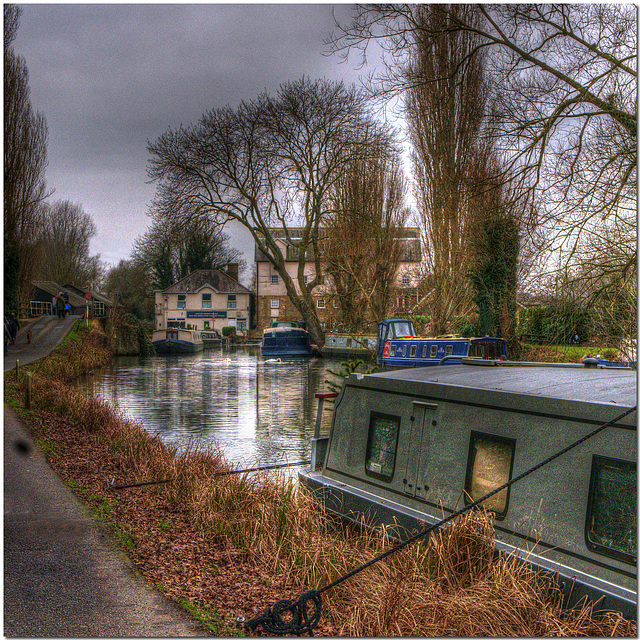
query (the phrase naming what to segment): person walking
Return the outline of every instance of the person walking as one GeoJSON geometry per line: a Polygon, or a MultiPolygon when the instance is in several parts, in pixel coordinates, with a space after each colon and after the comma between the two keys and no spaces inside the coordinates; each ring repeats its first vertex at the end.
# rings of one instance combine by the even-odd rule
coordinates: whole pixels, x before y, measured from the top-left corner
{"type": "Polygon", "coordinates": [[[11,333],[10,328],[9,321],[5,315],[4,320],[4,354],[6,355],[8,352],[9,345],[11,341],[11,333]]]}
{"type": "Polygon", "coordinates": [[[57,318],[64,318],[66,304],[61,291],[56,298],[56,302],[57,318]]]}
{"type": "Polygon", "coordinates": [[[15,342],[19,328],[19,322],[17,318],[14,314],[9,314],[9,328],[11,340],[11,344],[15,344],[15,342]]]}

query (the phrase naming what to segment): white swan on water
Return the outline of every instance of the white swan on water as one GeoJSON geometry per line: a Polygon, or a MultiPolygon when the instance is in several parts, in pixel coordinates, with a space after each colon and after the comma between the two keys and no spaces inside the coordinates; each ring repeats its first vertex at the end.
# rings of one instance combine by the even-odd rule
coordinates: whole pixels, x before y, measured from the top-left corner
{"type": "Polygon", "coordinates": [[[281,358],[273,359],[274,358],[265,360],[265,362],[271,363],[282,362],[282,360],[281,358]]]}

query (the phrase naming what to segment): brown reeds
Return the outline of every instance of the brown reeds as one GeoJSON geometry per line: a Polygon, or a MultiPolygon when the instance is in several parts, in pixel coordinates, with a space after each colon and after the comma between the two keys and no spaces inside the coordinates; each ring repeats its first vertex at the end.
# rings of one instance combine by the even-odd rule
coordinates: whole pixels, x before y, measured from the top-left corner
{"type": "MultiPolygon", "coordinates": [[[[84,447],[89,441],[96,452],[81,463],[64,467],[74,481],[90,475],[94,492],[118,507],[118,518],[136,533],[129,552],[145,576],[178,601],[187,600],[212,611],[235,609],[248,619],[279,598],[293,598],[309,589],[320,588],[373,558],[394,544],[385,531],[347,525],[325,514],[289,473],[215,475],[230,468],[219,450],[199,448],[195,442],[180,451],[168,447],[99,398],[86,398],[44,372],[59,371],[58,363],[53,368],[41,366],[34,377],[32,410],[27,416],[39,438],[62,437],[48,427],[61,419],[67,432],[64,455],[73,457],[72,446],[84,447]],[[224,550],[224,562],[244,563],[242,569],[232,574],[237,583],[223,592],[211,576],[217,550],[224,550]],[[171,482],[126,491],[142,491],[119,500],[104,482],[115,473],[120,483],[167,480],[171,482]],[[181,529],[159,534],[158,523],[166,520],[166,526],[187,528],[192,540],[181,540],[181,529]],[[260,605],[248,597],[263,593],[260,605]],[[152,524],[139,522],[148,517],[152,524]]],[[[380,637],[459,636],[636,636],[637,626],[616,614],[594,613],[591,604],[569,612],[562,611],[558,589],[545,584],[524,564],[495,553],[492,519],[480,509],[466,514],[428,542],[403,548],[323,594],[323,616],[319,632],[324,635],[380,637]]],[[[16,393],[16,383],[6,381],[6,393],[16,393]]]]}

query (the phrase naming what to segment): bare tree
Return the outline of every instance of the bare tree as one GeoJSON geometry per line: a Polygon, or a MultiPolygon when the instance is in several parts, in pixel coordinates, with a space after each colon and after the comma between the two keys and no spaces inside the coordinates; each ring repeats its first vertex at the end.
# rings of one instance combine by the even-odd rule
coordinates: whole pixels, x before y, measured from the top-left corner
{"type": "Polygon", "coordinates": [[[405,204],[406,186],[400,160],[396,155],[367,161],[356,161],[349,166],[331,191],[332,213],[327,216],[324,231],[323,252],[327,272],[333,284],[342,324],[350,331],[362,329],[366,322],[386,316],[392,298],[402,249],[400,236],[409,216],[409,210],[405,204]]]}
{"type": "Polygon", "coordinates": [[[379,145],[389,143],[385,128],[367,113],[364,96],[342,84],[323,80],[313,81],[306,79],[284,84],[275,98],[265,94],[251,102],[244,102],[236,109],[217,109],[206,113],[197,124],[166,133],[148,147],[152,157],[148,174],[158,185],[154,208],[167,216],[180,217],[180,212],[188,211],[192,217],[209,217],[221,223],[234,219],[249,230],[258,248],[266,256],[280,276],[290,299],[306,322],[313,340],[319,346],[324,345],[324,335],[312,297],[313,289],[323,282],[319,248],[321,223],[327,211],[327,194],[346,166],[356,157],[366,157],[379,153],[379,145]],[[297,275],[291,278],[285,267],[286,251],[295,252],[298,260],[297,275]],[[315,277],[306,283],[303,270],[308,260],[315,264],[315,277]],[[287,248],[283,248],[271,230],[277,227],[284,232],[287,248]],[[288,231],[295,228],[295,236],[288,231]]]}
{"type": "Polygon", "coordinates": [[[410,85],[406,99],[406,113],[412,150],[415,192],[423,234],[430,292],[427,297],[433,330],[437,333],[445,333],[452,315],[468,309],[471,302],[471,293],[467,276],[469,265],[469,219],[471,214],[468,198],[472,167],[477,166],[477,157],[485,153],[481,138],[486,113],[487,93],[482,52],[470,55],[477,47],[477,39],[472,35],[451,29],[452,14],[473,12],[468,6],[458,5],[450,11],[446,6],[422,5],[413,15],[422,27],[414,32],[413,52],[405,68],[405,74],[410,85]],[[440,33],[439,37],[425,37],[426,33],[440,33]],[[420,83],[421,78],[431,80],[420,83]]]}
{"type": "Polygon", "coordinates": [[[141,319],[153,319],[154,303],[153,293],[145,266],[132,260],[121,260],[118,265],[111,268],[107,273],[105,279],[105,292],[116,304],[120,305],[130,313],[141,319]]]}
{"type": "Polygon", "coordinates": [[[10,47],[16,36],[19,25],[22,9],[16,5],[10,4],[4,4],[4,46],[5,52],[10,47]]]}
{"type": "Polygon", "coordinates": [[[41,249],[41,260],[39,268],[39,279],[50,280],[63,284],[72,284],[79,287],[96,287],[101,279],[103,272],[103,266],[98,255],[90,256],[90,242],[97,232],[97,228],[91,216],[84,211],[81,205],[66,201],[57,201],[50,205],[44,205],[39,234],[41,249]]]}
{"type": "Polygon", "coordinates": [[[10,45],[14,38],[18,26],[20,10],[11,5],[5,5],[4,94],[4,254],[5,280],[5,308],[14,313],[28,301],[31,283],[37,266],[38,255],[37,234],[39,223],[39,208],[45,197],[45,170],[47,163],[46,149],[48,134],[46,123],[42,115],[33,111],[29,97],[28,72],[24,59],[16,55],[10,45]]]}
{"type": "MultiPolygon", "coordinates": [[[[468,61],[481,49],[485,50],[495,89],[492,136],[497,137],[507,162],[502,166],[516,188],[514,194],[528,204],[532,221],[546,223],[551,247],[575,250],[579,239],[592,232],[596,234],[603,221],[636,209],[637,169],[637,6],[630,4],[569,4],[529,5],[507,3],[498,5],[468,5],[473,11],[458,11],[454,5],[440,9],[450,16],[445,31],[473,34],[479,44],[468,52],[468,61]]],[[[422,5],[360,5],[351,24],[342,27],[332,41],[333,49],[345,55],[354,47],[365,52],[371,41],[381,42],[389,55],[386,73],[370,83],[383,96],[412,87],[417,83],[429,86],[438,78],[408,77],[404,72],[405,57],[416,37],[437,40],[443,32],[422,22],[422,5]]]]}

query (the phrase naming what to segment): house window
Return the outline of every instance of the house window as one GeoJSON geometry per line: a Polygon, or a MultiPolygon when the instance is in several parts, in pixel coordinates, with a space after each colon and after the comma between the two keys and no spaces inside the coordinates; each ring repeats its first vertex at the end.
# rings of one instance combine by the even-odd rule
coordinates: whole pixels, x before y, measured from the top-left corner
{"type": "Polygon", "coordinates": [[[276,273],[275,275],[271,275],[271,284],[274,285],[278,285],[279,283],[279,277],[276,273]]]}
{"type": "Polygon", "coordinates": [[[324,309],[325,307],[325,301],[323,298],[319,298],[317,301],[317,308],[320,309],[324,309]]]}
{"type": "Polygon", "coordinates": [[[180,309],[185,309],[186,307],[186,294],[178,294],[177,297],[177,308],[180,309]]]}
{"type": "Polygon", "coordinates": [[[237,306],[236,299],[236,295],[234,294],[229,294],[227,298],[227,308],[230,309],[235,309],[237,306]]]}
{"type": "Polygon", "coordinates": [[[437,346],[436,344],[432,344],[430,348],[430,356],[431,358],[435,358],[437,355],[437,346]]]}
{"type": "Polygon", "coordinates": [[[593,454],[586,521],[586,533],[587,547],[594,552],[610,556],[635,565],[637,554],[637,467],[635,462],[624,461],[593,454]]]}
{"type": "Polygon", "coordinates": [[[365,474],[390,482],[394,474],[400,421],[400,417],[396,416],[372,412],[370,418],[369,430],[365,464],[365,474]]]}
{"type": "Polygon", "coordinates": [[[237,331],[239,331],[243,332],[247,330],[247,319],[244,319],[238,318],[236,323],[237,331]]]}
{"type": "Polygon", "coordinates": [[[203,293],[202,296],[202,309],[211,309],[212,307],[212,294],[208,293],[203,293]]]}
{"type": "MultiPolygon", "coordinates": [[[[465,486],[465,501],[467,505],[480,498],[509,481],[511,477],[515,447],[515,440],[493,435],[472,431],[471,435],[465,486]]],[[[497,519],[504,519],[508,508],[509,488],[505,488],[481,504],[495,513],[497,519]]]]}
{"type": "Polygon", "coordinates": [[[279,309],[279,299],[271,299],[270,302],[270,308],[273,309],[279,309]]]}
{"type": "Polygon", "coordinates": [[[402,275],[402,285],[405,286],[409,286],[411,282],[410,276],[406,273],[402,275]]]}

